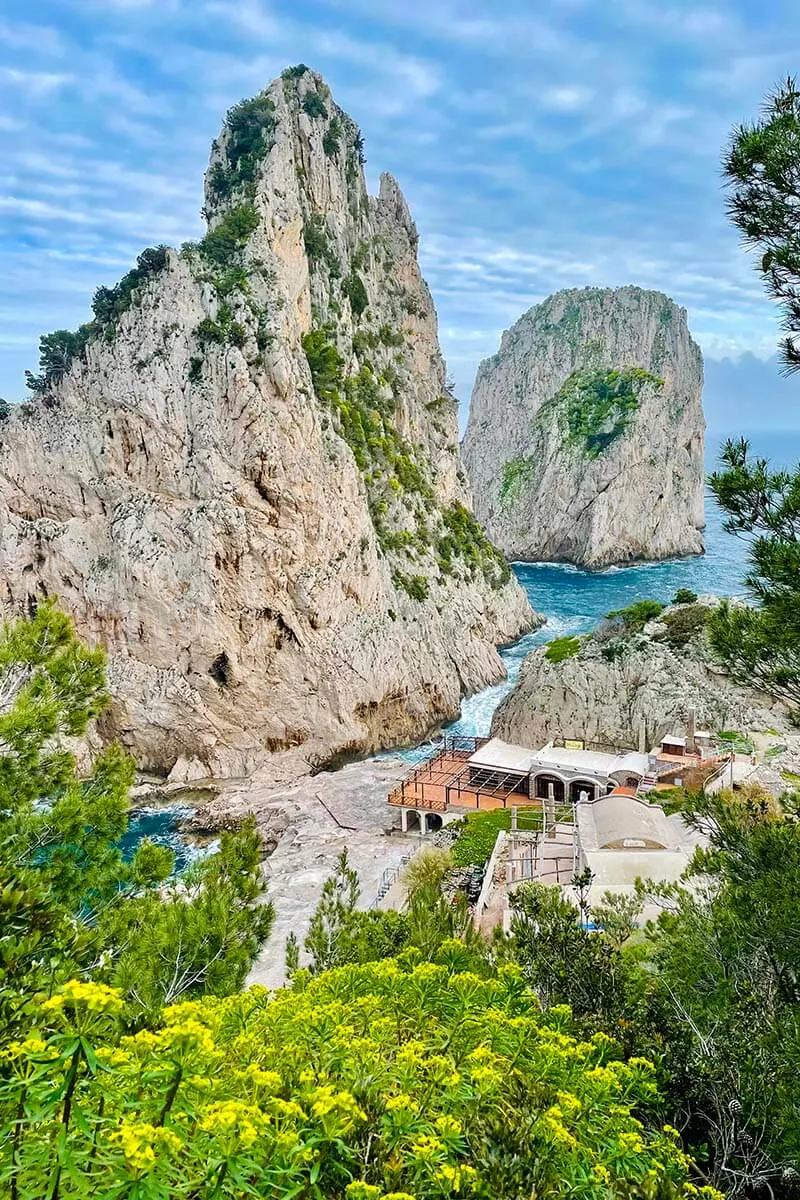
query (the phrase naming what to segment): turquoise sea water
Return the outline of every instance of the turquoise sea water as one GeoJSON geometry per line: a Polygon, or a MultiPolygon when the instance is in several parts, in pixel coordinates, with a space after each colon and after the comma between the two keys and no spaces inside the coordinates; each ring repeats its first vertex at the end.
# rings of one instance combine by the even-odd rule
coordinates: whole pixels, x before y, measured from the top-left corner
{"type": "Polygon", "coordinates": [[[192,813],[192,808],[182,805],[157,806],[133,809],[129,815],[128,830],[119,844],[126,862],[132,857],[141,841],[148,838],[157,844],[166,846],[172,850],[175,856],[175,873],[180,874],[202,851],[189,844],[181,835],[178,828],[181,821],[192,813]]]}

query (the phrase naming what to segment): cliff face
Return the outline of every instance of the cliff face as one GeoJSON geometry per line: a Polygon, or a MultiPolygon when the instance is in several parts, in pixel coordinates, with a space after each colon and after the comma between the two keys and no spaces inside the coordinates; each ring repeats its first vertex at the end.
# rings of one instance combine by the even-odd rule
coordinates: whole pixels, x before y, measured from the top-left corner
{"type": "Polygon", "coordinates": [[[7,612],[30,607],[39,596],[57,594],[85,636],[108,647],[112,707],[104,718],[103,735],[120,737],[143,767],[185,776],[244,774],[275,752],[293,748],[298,767],[411,739],[457,712],[461,696],[503,676],[495,644],[513,639],[534,622],[526,597],[472,517],[457,442],[456,403],[446,392],[433,303],[417,266],[417,233],[397,183],[384,174],[377,199],[365,191],[360,134],[318,75],[301,67],[284,73],[262,95],[231,110],[214,146],[206,179],[207,236],[197,245],[147,251],[117,288],[97,291],[93,320],[74,334],[51,335],[33,389],[40,394],[0,426],[0,573],[7,612]]]}
{"type": "Polygon", "coordinates": [[[560,292],[527,312],[503,337],[498,353],[479,366],[462,452],[475,499],[476,514],[493,540],[510,558],[532,561],[567,561],[593,570],[617,563],[702,553],[704,516],[704,420],[701,407],[702,357],[688,331],[685,312],[660,293],[626,287],[560,292]]]}
{"type": "Polygon", "coordinates": [[[538,648],[526,658],[514,687],[495,711],[491,734],[515,743],[537,748],[555,737],[578,738],[620,748],[648,748],[666,734],[681,733],[693,709],[698,728],[790,731],[784,711],[764,695],[735,686],[714,666],[705,638],[705,618],[717,599],[707,596],[699,604],[671,606],[641,629],[627,628],[622,620],[603,623],[595,634],[582,639],[572,638],[538,648]]]}

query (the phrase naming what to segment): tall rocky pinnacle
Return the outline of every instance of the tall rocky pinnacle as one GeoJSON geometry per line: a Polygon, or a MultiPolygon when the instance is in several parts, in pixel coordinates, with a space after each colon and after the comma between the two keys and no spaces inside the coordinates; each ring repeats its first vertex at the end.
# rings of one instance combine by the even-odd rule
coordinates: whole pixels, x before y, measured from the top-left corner
{"type": "Polygon", "coordinates": [[[462,450],[475,501],[476,514],[492,540],[512,559],[569,562],[588,569],[704,552],[704,420],[701,404],[703,373],[701,353],[687,329],[686,312],[662,294],[630,286],[617,289],[591,288],[559,292],[528,311],[502,338],[498,353],[479,366],[462,450]]]}
{"type": "Polygon", "coordinates": [[[457,713],[461,696],[503,677],[496,644],[512,640],[536,621],[524,594],[472,515],[457,443],[456,403],[447,391],[432,298],[417,266],[417,233],[398,184],[384,174],[377,199],[365,191],[361,136],[318,75],[300,66],[287,71],[258,97],[232,108],[214,145],[204,187],[208,233],[199,244],[147,250],[115,289],[98,289],[89,325],[42,339],[42,374],[28,379],[35,396],[0,427],[0,574],[7,612],[29,609],[41,596],[58,595],[85,636],[108,647],[112,704],[102,720],[103,737],[120,737],[141,766],[179,778],[245,774],[267,759],[288,775],[334,758],[412,740],[457,713]]]}

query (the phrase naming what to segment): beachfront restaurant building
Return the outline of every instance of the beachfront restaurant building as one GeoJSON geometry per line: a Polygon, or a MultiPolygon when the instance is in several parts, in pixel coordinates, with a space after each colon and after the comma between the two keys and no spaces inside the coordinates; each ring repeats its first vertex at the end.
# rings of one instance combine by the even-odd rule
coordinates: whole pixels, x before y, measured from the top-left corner
{"type": "Polygon", "coordinates": [[[591,802],[617,788],[626,788],[633,794],[648,771],[648,755],[634,752],[608,752],[589,749],[579,741],[550,742],[538,751],[497,738],[481,739],[460,737],[446,737],[435,753],[411,771],[388,796],[388,803],[401,809],[401,828],[406,831],[419,828],[422,833],[438,828],[443,820],[438,814],[468,810],[488,811],[499,808],[537,804],[543,808],[591,802]]]}
{"type": "Polygon", "coordinates": [[[557,745],[552,742],[535,751],[508,743],[498,738],[491,738],[468,759],[470,782],[481,790],[516,775],[516,783],[512,791],[527,795],[530,799],[572,804],[592,801],[618,787],[636,789],[648,770],[648,754],[636,752],[615,753],[586,749],[578,742],[557,745]]]}

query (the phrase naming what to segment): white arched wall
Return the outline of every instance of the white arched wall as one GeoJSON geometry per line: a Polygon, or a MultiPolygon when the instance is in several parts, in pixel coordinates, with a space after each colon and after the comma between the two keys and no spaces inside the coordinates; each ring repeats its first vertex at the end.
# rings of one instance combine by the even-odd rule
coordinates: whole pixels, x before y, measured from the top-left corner
{"type": "Polygon", "coordinates": [[[575,802],[579,800],[581,791],[586,791],[591,802],[603,793],[604,784],[596,779],[584,778],[575,778],[569,781],[568,790],[568,796],[575,795],[575,802]]]}

